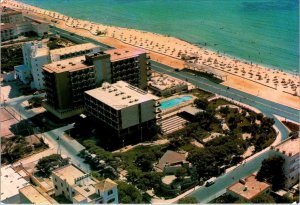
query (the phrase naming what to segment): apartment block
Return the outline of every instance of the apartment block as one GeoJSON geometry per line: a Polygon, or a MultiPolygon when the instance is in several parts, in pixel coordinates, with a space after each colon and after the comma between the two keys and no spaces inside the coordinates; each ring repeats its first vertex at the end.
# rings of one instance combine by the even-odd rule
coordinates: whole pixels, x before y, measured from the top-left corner
{"type": "Polygon", "coordinates": [[[123,81],[119,81],[113,84],[107,83],[103,83],[102,87],[96,88],[92,90],[85,91],[85,106],[88,114],[93,116],[112,128],[117,132],[118,136],[126,135],[142,127],[149,127],[156,122],[156,112],[158,111],[156,107],[156,101],[159,98],[123,81]]]}
{"type": "Polygon", "coordinates": [[[100,181],[97,180],[74,165],[71,164],[57,169],[52,172],[52,177],[53,183],[55,187],[55,196],[61,195],[65,196],[67,199],[76,204],[82,203],[89,204],[96,204],[100,203],[111,204],[109,203],[118,204],[118,193],[117,184],[113,181],[108,178],[104,180],[100,181]]]}
{"type": "Polygon", "coordinates": [[[299,160],[300,162],[300,138],[299,136],[296,138],[289,138],[276,146],[272,146],[270,152],[272,157],[273,156],[280,156],[285,159],[284,166],[284,173],[286,178],[286,182],[285,187],[289,189],[290,188],[296,184],[299,183],[300,173],[299,160]]]}

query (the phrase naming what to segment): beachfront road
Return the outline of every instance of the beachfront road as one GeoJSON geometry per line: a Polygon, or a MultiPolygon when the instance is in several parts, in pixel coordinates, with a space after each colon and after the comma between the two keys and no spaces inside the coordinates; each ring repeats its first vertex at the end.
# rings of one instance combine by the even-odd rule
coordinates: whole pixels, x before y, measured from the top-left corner
{"type": "Polygon", "coordinates": [[[93,39],[87,37],[83,37],[73,33],[71,33],[62,29],[56,28],[58,27],[52,27],[54,28],[50,28],[50,31],[55,34],[57,34],[63,37],[75,42],[76,43],[93,43],[97,45],[103,50],[106,50],[114,48],[107,45],[101,43],[93,39]]]}
{"type": "MultiPolygon", "coordinates": [[[[191,73],[183,71],[178,72],[174,72],[174,69],[156,62],[152,61],[152,69],[156,71],[168,74],[172,76],[183,80],[187,80],[191,83],[200,88],[204,90],[222,95],[243,103],[248,104],[258,109],[267,116],[275,118],[275,124],[279,130],[282,136],[282,141],[288,137],[288,131],[278,119],[274,117],[274,114],[299,122],[299,111],[258,97],[240,91],[232,88],[229,89],[225,86],[212,82],[205,78],[199,76],[195,76],[191,75],[191,73]]],[[[237,167],[231,171],[221,176],[216,179],[215,184],[209,187],[201,187],[190,194],[190,195],[195,197],[202,203],[207,203],[217,197],[225,193],[227,187],[242,178],[258,170],[260,167],[262,160],[268,157],[269,151],[267,150],[252,159],[248,161],[244,164],[237,167]]]]}
{"type": "Polygon", "coordinates": [[[185,71],[175,72],[174,69],[162,64],[152,61],[151,62],[151,66],[153,70],[167,74],[180,79],[185,80],[204,90],[224,96],[232,99],[252,106],[262,111],[265,115],[269,117],[273,117],[273,114],[278,115],[291,120],[295,121],[300,122],[299,117],[299,110],[294,109],[277,103],[260,98],[260,97],[245,93],[241,91],[232,88],[228,89],[228,87],[221,84],[215,83],[203,77],[193,75],[189,72],[185,71]]]}

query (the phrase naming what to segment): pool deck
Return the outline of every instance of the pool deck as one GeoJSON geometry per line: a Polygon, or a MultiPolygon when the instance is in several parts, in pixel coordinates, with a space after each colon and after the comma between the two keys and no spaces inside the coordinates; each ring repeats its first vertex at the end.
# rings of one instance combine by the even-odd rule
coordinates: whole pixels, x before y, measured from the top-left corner
{"type": "Polygon", "coordinates": [[[184,96],[190,96],[193,98],[185,102],[183,102],[175,106],[169,107],[171,108],[161,109],[162,111],[162,115],[165,115],[172,112],[177,111],[181,108],[189,105],[193,103],[193,102],[197,97],[194,96],[190,94],[183,94],[179,95],[175,95],[168,98],[166,98],[159,100],[160,103],[170,100],[177,98],[180,98],[184,96]]]}

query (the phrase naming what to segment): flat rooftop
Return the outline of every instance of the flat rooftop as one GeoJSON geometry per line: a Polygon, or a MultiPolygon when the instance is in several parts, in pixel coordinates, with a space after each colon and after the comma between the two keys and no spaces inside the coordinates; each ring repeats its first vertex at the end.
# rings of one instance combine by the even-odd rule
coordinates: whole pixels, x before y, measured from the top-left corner
{"type": "Polygon", "coordinates": [[[48,56],[49,52],[49,48],[47,46],[43,45],[43,46],[36,48],[38,49],[33,50],[33,54],[32,52],[33,57],[46,56],[48,56]]]}
{"type": "Polygon", "coordinates": [[[76,179],[85,175],[86,175],[85,173],[73,165],[71,164],[70,164],[63,167],[57,169],[52,172],[54,174],[60,178],[60,179],[64,180],[71,186],[75,184],[75,179],[76,179]]]}
{"type": "Polygon", "coordinates": [[[94,98],[111,107],[116,110],[120,110],[124,108],[139,104],[150,100],[155,100],[159,99],[159,98],[142,90],[127,83],[123,81],[118,81],[117,83],[111,84],[107,83],[103,83],[102,87],[93,89],[91,90],[85,91],[86,94],[94,98]]]}
{"type": "Polygon", "coordinates": [[[29,186],[24,187],[19,190],[32,204],[53,204],[44,196],[36,189],[31,185],[27,185],[29,186]]]}
{"type": "Polygon", "coordinates": [[[153,87],[161,91],[173,88],[179,86],[188,86],[186,85],[188,84],[183,81],[172,77],[168,75],[162,74],[163,73],[152,72],[151,75],[151,80],[148,82],[149,86],[153,87]]]}
{"type": "Polygon", "coordinates": [[[257,181],[254,174],[252,174],[244,179],[239,181],[227,188],[229,190],[248,200],[250,200],[252,199],[270,187],[271,185],[268,184],[268,183],[257,181]],[[246,182],[244,183],[240,182],[242,181],[246,182]]]}
{"type": "Polygon", "coordinates": [[[93,49],[98,48],[100,52],[100,47],[92,43],[86,43],[84,44],[80,44],[67,47],[51,50],[50,53],[51,56],[56,55],[63,55],[81,51],[93,49]]]}
{"type": "Polygon", "coordinates": [[[127,48],[114,49],[105,51],[103,52],[111,55],[111,59],[110,57],[111,62],[114,62],[122,60],[131,58],[136,57],[147,52],[143,51],[145,50],[130,48],[129,47],[127,48]]]}
{"type": "Polygon", "coordinates": [[[20,189],[30,184],[10,166],[12,165],[6,165],[8,166],[1,167],[1,188],[2,186],[1,193],[1,201],[3,201],[6,199],[8,199],[17,195],[19,195],[19,189],[20,189]],[[5,188],[5,189],[3,188],[4,186],[5,188]]]}
{"type": "Polygon", "coordinates": [[[275,147],[274,150],[281,153],[286,155],[287,156],[293,156],[300,153],[300,137],[294,139],[290,138],[282,142],[275,147]]]}
{"type": "Polygon", "coordinates": [[[93,66],[91,65],[87,65],[84,63],[85,59],[85,56],[78,56],[80,57],[71,58],[59,61],[56,61],[49,64],[44,65],[43,68],[45,70],[51,73],[60,73],[68,71],[70,72],[79,70],[87,68],[93,66]]]}

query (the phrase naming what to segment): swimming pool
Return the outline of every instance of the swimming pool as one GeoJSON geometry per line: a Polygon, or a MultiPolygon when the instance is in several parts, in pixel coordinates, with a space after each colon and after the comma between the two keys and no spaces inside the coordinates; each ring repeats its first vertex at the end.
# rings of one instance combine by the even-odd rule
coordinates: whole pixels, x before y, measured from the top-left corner
{"type": "Polygon", "coordinates": [[[168,100],[167,101],[161,102],[160,108],[162,109],[166,109],[176,106],[192,99],[192,96],[183,96],[181,97],[180,97],[168,100]]]}

